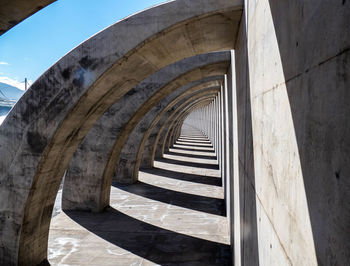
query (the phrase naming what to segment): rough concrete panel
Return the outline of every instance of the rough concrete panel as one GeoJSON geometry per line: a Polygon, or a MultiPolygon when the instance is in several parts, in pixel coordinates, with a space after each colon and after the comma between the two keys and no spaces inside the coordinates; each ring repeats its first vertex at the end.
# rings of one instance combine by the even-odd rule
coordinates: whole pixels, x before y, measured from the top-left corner
{"type": "Polygon", "coordinates": [[[249,1],[246,9],[248,13],[248,50],[252,113],[255,172],[255,180],[257,199],[259,256],[261,265],[346,265],[350,262],[349,231],[350,217],[349,192],[348,194],[350,169],[349,158],[350,143],[349,134],[349,81],[350,65],[349,61],[350,33],[350,10],[348,1],[249,1]]]}
{"type": "Polygon", "coordinates": [[[196,1],[178,0],[146,10],[119,22],[99,33],[76,48],[59,61],[34,83],[9,114],[0,128],[0,165],[1,179],[0,194],[7,199],[1,203],[1,247],[0,252],[2,263],[8,265],[18,264],[35,265],[46,259],[47,237],[53,204],[64,172],[77,146],[100,116],[115,102],[143,79],[167,65],[184,58],[207,52],[233,48],[234,38],[229,33],[237,29],[241,14],[241,1],[216,0],[196,1]]]}
{"type": "Polygon", "coordinates": [[[214,52],[185,59],[168,66],[159,71],[136,86],[106,111],[104,115],[99,119],[84,139],[74,154],[66,173],[63,194],[63,200],[62,205],[64,210],[78,210],[101,211],[109,204],[109,189],[103,189],[104,180],[103,179],[106,165],[113,150],[113,146],[116,141],[123,133],[128,126],[129,121],[138,113],[140,117],[147,113],[146,108],[150,109],[154,106],[155,111],[162,109],[161,98],[169,94],[168,98],[172,99],[189,87],[187,86],[177,87],[180,82],[176,80],[188,72],[196,70],[205,76],[205,71],[208,67],[207,75],[211,75],[210,66],[227,61],[229,57],[229,52],[214,52]],[[107,193],[106,197],[101,193],[107,193]],[[154,96],[158,95],[158,99],[154,96]]]}

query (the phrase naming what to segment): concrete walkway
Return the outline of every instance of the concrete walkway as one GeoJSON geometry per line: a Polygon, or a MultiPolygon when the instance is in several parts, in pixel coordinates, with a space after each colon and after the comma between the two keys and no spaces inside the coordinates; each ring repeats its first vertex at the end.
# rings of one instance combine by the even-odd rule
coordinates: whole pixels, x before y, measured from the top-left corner
{"type": "Polygon", "coordinates": [[[209,141],[197,131],[186,129],[172,149],[166,154],[162,160],[155,162],[155,168],[140,171],[139,182],[133,185],[123,186],[113,184],[111,192],[111,206],[103,213],[72,212],[59,214],[52,219],[49,240],[49,260],[52,265],[200,265],[230,265],[230,259],[228,225],[226,220],[220,174],[213,149],[209,141]]]}

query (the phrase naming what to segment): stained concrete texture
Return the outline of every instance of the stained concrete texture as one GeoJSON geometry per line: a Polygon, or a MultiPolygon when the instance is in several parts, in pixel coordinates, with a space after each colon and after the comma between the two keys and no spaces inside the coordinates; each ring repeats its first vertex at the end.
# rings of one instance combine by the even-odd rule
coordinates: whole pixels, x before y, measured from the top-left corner
{"type": "Polygon", "coordinates": [[[185,58],[214,51],[233,49],[242,13],[242,0],[178,0],[167,2],[128,17],[103,30],[72,50],[42,75],[23,96],[11,111],[0,128],[0,195],[4,195],[1,202],[0,221],[0,263],[4,265],[36,265],[46,261],[47,247],[46,241],[51,219],[52,207],[64,173],[76,149],[97,120],[116,102],[140,82],[164,67],[185,58]]]}
{"type": "Polygon", "coordinates": [[[186,131],[177,142],[163,158],[155,162],[155,168],[142,170],[139,174],[139,183],[125,186],[114,184],[112,187],[110,205],[104,213],[76,212],[63,212],[53,218],[50,229],[48,258],[52,265],[203,265],[231,265],[228,225],[226,218],[220,174],[215,153],[210,142],[198,132],[186,131]],[[194,138],[190,136],[195,133],[194,138]]]}

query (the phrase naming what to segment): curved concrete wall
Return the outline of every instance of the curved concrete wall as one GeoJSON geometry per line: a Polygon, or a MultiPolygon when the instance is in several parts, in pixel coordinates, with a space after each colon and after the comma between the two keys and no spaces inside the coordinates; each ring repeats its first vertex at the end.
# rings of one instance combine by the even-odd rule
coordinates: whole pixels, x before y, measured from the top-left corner
{"type": "MultiPolygon", "coordinates": [[[[172,120],[177,114],[179,112],[189,104],[193,104],[194,100],[198,97],[204,96],[202,95],[208,93],[206,92],[202,92],[202,93],[191,97],[183,102],[184,101],[181,101],[179,107],[177,107],[173,113],[168,117],[166,119],[163,123],[163,124],[160,128],[154,143],[152,155],[152,165],[154,161],[154,160],[162,157],[163,153],[163,149],[162,149],[165,136],[168,128],[171,123],[172,120]]],[[[214,89],[213,93],[217,93],[217,89],[214,89]]]]}
{"type": "MultiPolygon", "coordinates": [[[[171,99],[189,88],[186,86],[179,87],[184,83],[189,82],[193,79],[203,76],[211,76],[215,77],[216,73],[224,74],[227,69],[230,55],[227,51],[201,55],[183,60],[168,66],[146,79],[136,86],[109,109],[106,112],[97,122],[84,139],[74,154],[66,173],[62,198],[62,208],[65,210],[81,210],[100,211],[109,205],[109,193],[113,175],[106,175],[107,172],[115,169],[116,164],[119,170],[123,165],[117,160],[114,149],[120,150],[120,146],[123,147],[122,139],[124,139],[130,135],[133,129],[140,119],[146,120],[146,114],[150,116],[147,110],[161,111],[161,104],[167,99],[171,99]],[[107,171],[106,167],[111,158],[115,158],[108,165],[114,168],[107,171]]],[[[129,183],[134,181],[132,174],[124,176],[119,179],[129,183]]],[[[133,147],[127,147],[126,149],[130,154],[133,147]]],[[[125,167],[129,167],[132,162],[124,163],[125,167]]],[[[130,144],[136,147],[134,142],[130,144]]]]}
{"type": "MultiPolygon", "coordinates": [[[[162,109],[158,108],[158,106],[144,116],[135,129],[129,134],[127,142],[125,143],[121,153],[119,161],[117,165],[116,175],[120,174],[121,176],[117,176],[114,181],[120,182],[122,175],[127,182],[135,182],[137,179],[137,174],[139,169],[139,165],[141,158],[137,152],[143,150],[142,142],[144,138],[145,134],[147,134],[148,130],[152,130],[154,118],[158,117],[162,114],[164,115],[166,110],[172,107],[172,105],[178,102],[180,100],[177,98],[162,109]],[[122,163],[123,159],[125,161],[122,163]]],[[[203,92],[202,86],[196,86],[182,93],[179,98],[189,97],[195,92],[203,92]]],[[[211,82],[209,86],[204,89],[211,89],[218,81],[214,83],[211,82]]],[[[165,101],[164,104],[169,103],[168,101],[165,101]]]]}
{"type": "Polygon", "coordinates": [[[113,175],[120,181],[134,182],[140,166],[149,167],[173,144],[179,135],[182,124],[189,124],[200,129],[208,137],[215,148],[222,176],[235,265],[347,265],[350,260],[349,233],[349,145],[349,84],[350,10],[348,1],[245,1],[244,14],[242,19],[242,1],[216,0],[178,0],[144,11],[117,23],[93,37],[72,51],[46,72],[25,94],[11,112],[0,128],[0,195],[2,200],[0,204],[0,265],[35,265],[46,260],[47,236],[53,203],[64,171],[68,168],[64,191],[66,208],[99,211],[108,205],[110,185],[113,175]],[[181,70],[170,64],[189,57],[233,48],[230,67],[224,61],[217,58],[207,61],[210,55],[202,55],[204,61],[192,58],[177,63],[181,70]],[[85,161],[95,160],[100,165],[96,174],[85,161]],[[151,80],[162,72],[162,82],[155,84],[151,80]]]}
{"type": "MultiPolygon", "coordinates": [[[[138,172],[138,168],[149,168],[153,166],[152,157],[152,153],[155,139],[162,125],[162,120],[166,119],[174,110],[172,106],[166,109],[163,109],[161,114],[159,115],[152,121],[151,125],[145,133],[142,141],[139,148],[137,158],[137,167],[136,165],[134,173],[138,172]],[[163,112],[167,113],[163,115],[163,112]]],[[[223,76],[214,76],[192,83],[184,87],[188,87],[192,89],[197,89],[199,90],[205,88],[211,88],[217,86],[219,87],[222,84],[223,76]]],[[[187,90],[189,88],[184,88],[187,90]]]]}
{"type": "Polygon", "coordinates": [[[10,113],[0,128],[0,154],[3,159],[0,164],[1,180],[1,195],[7,195],[7,201],[3,203],[1,215],[2,224],[0,234],[2,245],[0,251],[1,263],[9,265],[18,264],[32,265],[40,263],[46,259],[47,238],[53,204],[62,177],[75,150],[96,121],[108,108],[142,80],[167,65],[184,58],[208,52],[233,48],[237,29],[241,14],[241,1],[222,0],[218,1],[184,1],[180,0],[167,3],[134,15],[104,30],[73,50],[53,66],[33,84],[10,113]]]}
{"type": "MultiPolygon", "coordinates": [[[[111,169],[114,174],[115,165],[117,165],[117,169],[115,171],[115,176],[114,180],[122,182],[126,182],[130,183],[136,181],[131,179],[133,176],[130,170],[134,168],[137,150],[139,142],[135,140],[140,138],[134,135],[142,135],[145,131],[143,128],[148,126],[149,121],[146,122],[147,118],[144,114],[148,111],[145,107],[137,111],[117,140],[113,147],[107,167],[110,165],[114,167],[111,169]]],[[[172,90],[180,88],[189,83],[211,76],[223,75],[227,71],[228,63],[226,62],[221,62],[221,63],[210,65],[196,69],[196,70],[188,72],[172,82],[172,83],[168,85],[165,91],[170,89],[172,90]]],[[[152,103],[153,107],[157,101],[157,97],[165,98],[165,94],[161,95],[154,94],[148,101],[152,103]]],[[[104,172],[107,173],[108,169],[104,172]]]]}

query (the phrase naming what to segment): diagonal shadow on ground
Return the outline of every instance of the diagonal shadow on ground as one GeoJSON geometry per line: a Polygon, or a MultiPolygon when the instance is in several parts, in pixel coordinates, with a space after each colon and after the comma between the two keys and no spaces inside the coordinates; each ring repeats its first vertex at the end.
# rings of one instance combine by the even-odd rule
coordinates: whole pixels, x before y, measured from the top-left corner
{"type": "Polygon", "coordinates": [[[180,156],[182,156],[191,158],[208,159],[216,160],[218,158],[214,155],[201,155],[182,153],[176,152],[181,150],[173,148],[172,149],[171,147],[171,151],[168,151],[164,153],[166,154],[180,156]]]}
{"type": "Polygon", "coordinates": [[[158,168],[153,168],[151,169],[140,169],[141,172],[146,172],[144,173],[152,174],[179,180],[192,182],[196,183],[209,185],[222,186],[222,182],[221,178],[219,178],[208,176],[204,176],[200,175],[183,173],[175,172],[170,170],[158,168]]]}
{"type": "Polygon", "coordinates": [[[219,199],[196,195],[170,190],[145,183],[141,182],[136,183],[131,185],[124,185],[113,183],[112,185],[117,188],[143,197],[165,203],[174,205],[185,208],[208,213],[222,216],[226,216],[224,201],[223,199],[219,199]]]}
{"type": "Polygon", "coordinates": [[[111,207],[108,207],[105,212],[101,213],[77,212],[65,212],[70,218],[91,232],[117,246],[155,263],[163,265],[230,265],[230,247],[227,245],[197,238],[168,230],[143,222],[122,213],[111,207]]]}
{"type": "Polygon", "coordinates": [[[219,166],[215,164],[209,164],[194,162],[188,162],[177,160],[170,159],[166,158],[163,158],[156,160],[160,162],[166,163],[182,166],[186,166],[200,168],[209,169],[213,169],[218,170],[219,168],[219,166]]]}

